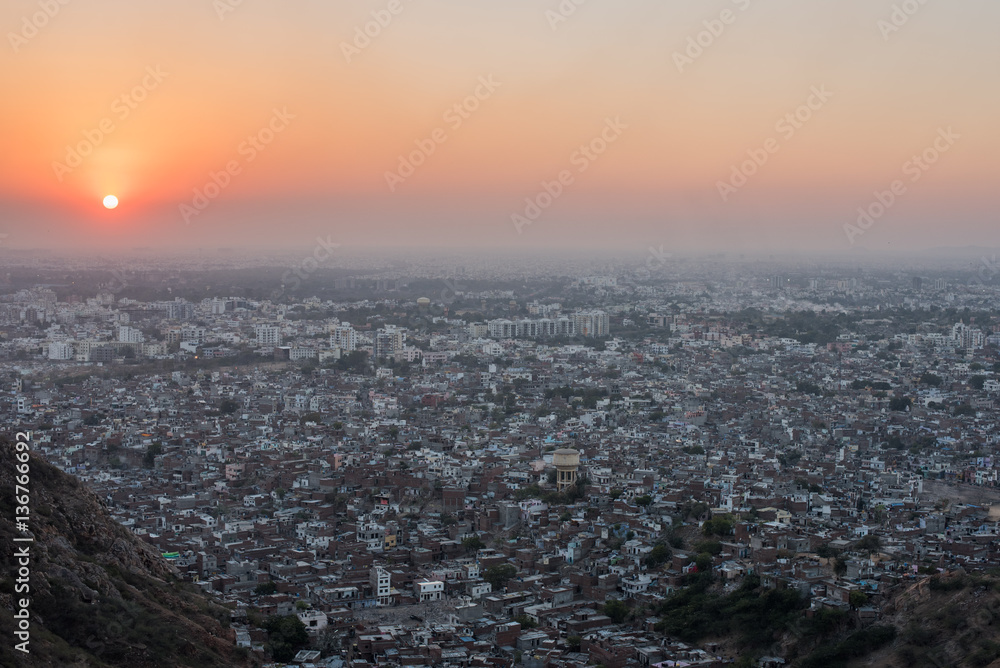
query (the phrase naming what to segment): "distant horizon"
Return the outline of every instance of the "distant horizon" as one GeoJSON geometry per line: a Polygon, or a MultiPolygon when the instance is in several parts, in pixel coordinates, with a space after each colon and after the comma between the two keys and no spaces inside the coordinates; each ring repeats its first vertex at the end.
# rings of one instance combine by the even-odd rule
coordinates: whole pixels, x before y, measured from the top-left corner
{"type": "MultiPolygon", "coordinates": [[[[396,260],[411,258],[457,257],[464,255],[471,259],[495,257],[509,258],[570,260],[577,259],[598,259],[606,261],[643,262],[652,257],[658,265],[670,262],[760,262],[795,263],[805,261],[840,263],[877,264],[881,261],[911,261],[964,262],[994,257],[1000,252],[1000,247],[962,246],[883,250],[878,251],[859,248],[849,251],[776,251],[760,250],[726,251],[715,249],[694,249],[672,248],[667,246],[639,248],[629,246],[593,248],[583,246],[551,248],[540,246],[522,248],[513,246],[501,247],[406,245],[393,246],[338,243],[334,252],[338,258],[373,257],[396,260]]],[[[18,248],[0,245],[0,260],[21,257],[43,257],[55,260],[73,259],[99,261],[124,261],[150,258],[160,261],[175,259],[253,259],[301,257],[321,247],[316,236],[311,245],[203,247],[142,247],[107,249],[77,249],[73,251],[57,248],[18,248]]],[[[602,273],[596,267],[594,274],[602,273]]]]}
{"type": "Polygon", "coordinates": [[[994,192],[1000,152],[1000,88],[989,84],[1000,63],[1000,48],[990,29],[1000,21],[1000,4],[987,0],[952,3],[834,0],[778,5],[757,0],[578,2],[512,0],[499,6],[452,0],[366,0],[348,5],[308,2],[296,7],[228,2],[159,5],[121,0],[52,4],[47,14],[35,0],[10,0],[0,9],[7,45],[0,49],[0,84],[11,93],[0,110],[0,123],[12,130],[0,161],[0,247],[78,252],[242,246],[308,248],[320,234],[346,244],[490,248],[675,249],[679,252],[830,253],[907,252],[950,245],[1000,247],[994,192]],[[101,205],[108,195],[118,198],[115,209],[101,205]]]}

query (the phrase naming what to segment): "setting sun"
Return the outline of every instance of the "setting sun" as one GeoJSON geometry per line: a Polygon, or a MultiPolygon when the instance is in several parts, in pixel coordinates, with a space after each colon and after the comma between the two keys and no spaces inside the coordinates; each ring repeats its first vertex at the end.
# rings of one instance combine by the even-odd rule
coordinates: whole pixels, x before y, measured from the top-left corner
{"type": "Polygon", "coordinates": [[[108,209],[112,209],[116,208],[118,204],[118,200],[116,196],[112,195],[108,195],[103,199],[103,203],[104,207],[108,209]]]}

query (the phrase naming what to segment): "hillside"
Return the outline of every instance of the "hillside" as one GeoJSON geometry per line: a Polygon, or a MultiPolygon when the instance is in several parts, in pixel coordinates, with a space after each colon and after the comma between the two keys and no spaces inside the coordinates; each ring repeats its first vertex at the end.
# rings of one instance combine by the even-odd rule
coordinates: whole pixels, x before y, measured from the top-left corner
{"type": "Polygon", "coordinates": [[[6,440],[0,444],[0,551],[5,577],[0,583],[0,634],[5,640],[0,646],[0,666],[127,666],[136,668],[180,666],[248,666],[251,662],[234,647],[234,635],[228,628],[228,611],[178,579],[157,553],[110,517],[99,500],[76,480],[34,456],[30,460],[30,528],[35,539],[33,543],[13,542],[16,533],[14,522],[15,458],[13,442],[6,440]],[[24,594],[15,592],[16,550],[28,544],[31,556],[30,657],[13,649],[15,604],[24,594]]]}
{"type": "Polygon", "coordinates": [[[895,625],[900,632],[893,643],[854,665],[884,668],[910,666],[917,667],[946,666],[958,668],[1000,668],[1000,575],[967,574],[960,570],[953,573],[926,579],[904,590],[892,598],[883,611],[883,623],[895,625]]]}
{"type": "Polygon", "coordinates": [[[1000,668],[1000,575],[967,574],[959,568],[956,572],[926,578],[890,594],[881,610],[881,617],[876,624],[860,629],[854,624],[841,625],[837,633],[808,633],[803,636],[785,635],[786,642],[799,644],[791,654],[798,656],[790,665],[802,668],[985,668],[1000,668]]]}
{"type": "Polygon", "coordinates": [[[738,668],[755,668],[761,656],[782,657],[790,668],[925,668],[1000,668],[1000,574],[968,573],[960,569],[932,576],[886,591],[877,603],[879,618],[865,623],[854,609],[820,608],[815,614],[805,615],[810,603],[796,589],[766,587],[759,576],[748,575],[737,588],[724,591],[709,573],[688,575],[683,588],[659,603],[629,611],[628,606],[619,604],[621,614],[648,620],[650,612],[659,619],[654,628],[672,639],[702,646],[713,646],[722,656],[739,656],[738,668]]]}

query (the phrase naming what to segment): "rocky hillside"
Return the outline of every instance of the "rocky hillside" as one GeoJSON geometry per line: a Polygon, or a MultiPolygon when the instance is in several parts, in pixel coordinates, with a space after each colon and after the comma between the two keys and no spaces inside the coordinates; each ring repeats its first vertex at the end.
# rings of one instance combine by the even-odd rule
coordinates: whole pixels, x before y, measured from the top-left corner
{"type": "Polygon", "coordinates": [[[966,573],[959,571],[923,580],[907,588],[892,598],[883,610],[884,622],[894,625],[899,631],[893,643],[856,664],[883,668],[911,666],[970,668],[985,667],[1000,668],[1000,576],[966,573]]]}
{"type": "Polygon", "coordinates": [[[209,600],[193,587],[177,580],[168,564],[151,548],[113,520],[97,497],[75,479],[32,455],[30,462],[30,529],[35,539],[33,543],[14,543],[13,538],[22,534],[15,530],[15,445],[7,439],[0,444],[0,554],[4,567],[0,590],[0,666],[127,666],[136,668],[182,666],[249,666],[251,661],[234,646],[234,633],[228,629],[228,611],[209,600]],[[28,544],[31,556],[30,657],[14,649],[15,602],[24,595],[15,591],[16,549],[28,544]]]}
{"type": "MultiPolygon", "coordinates": [[[[890,594],[881,609],[881,618],[876,624],[859,629],[856,625],[840,623],[814,624],[800,628],[810,632],[797,636],[786,634],[786,656],[793,655],[792,667],[807,668],[1000,668],[1000,576],[993,574],[968,574],[960,570],[923,579],[909,586],[900,588],[890,594]]],[[[838,621],[829,616],[826,621],[838,621]]]]}

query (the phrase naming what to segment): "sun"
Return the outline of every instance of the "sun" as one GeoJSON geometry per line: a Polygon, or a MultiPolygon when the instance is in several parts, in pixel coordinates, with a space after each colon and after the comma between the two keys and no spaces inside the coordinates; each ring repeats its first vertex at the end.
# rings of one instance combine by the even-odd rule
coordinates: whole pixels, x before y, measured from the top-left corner
{"type": "Polygon", "coordinates": [[[107,195],[103,200],[103,204],[105,208],[110,209],[116,208],[118,204],[118,200],[116,196],[112,195],[107,195]]]}

